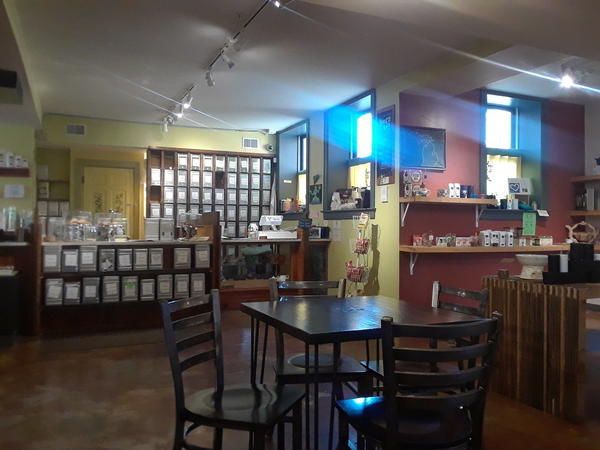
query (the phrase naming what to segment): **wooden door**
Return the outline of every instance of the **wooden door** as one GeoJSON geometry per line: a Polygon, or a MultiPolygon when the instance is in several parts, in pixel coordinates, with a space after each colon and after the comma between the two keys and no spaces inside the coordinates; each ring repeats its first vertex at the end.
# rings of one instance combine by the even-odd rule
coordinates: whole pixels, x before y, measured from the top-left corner
{"type": "Polygon", "coordinates": [[[121,168],[91,167],[84,167],[83,190],[83,209],[88,211],[97,212],[105,212],[111,209],[123,213],[128,220],[128,233],[130,237],[136,234],[137,228],[133,169],[121,168]]]}

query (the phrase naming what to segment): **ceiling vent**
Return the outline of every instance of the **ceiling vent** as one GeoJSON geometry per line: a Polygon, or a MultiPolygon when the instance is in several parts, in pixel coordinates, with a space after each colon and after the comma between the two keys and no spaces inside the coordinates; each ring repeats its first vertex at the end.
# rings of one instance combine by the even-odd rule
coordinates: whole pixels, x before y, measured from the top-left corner
{"type": "Polygon", "coordinates": [[[257,138],[243,138],[243,146],[242,144],[243,149],[253,150],[257,150],[259,147],[259,139],[257,138]]]}
{"type": "Polygon", "coordinates": [[[79,136],[84,136],[86,133],[86,126],[81,124],[67,124],[66,127],[65,133],[66,135],[79,136]]]}

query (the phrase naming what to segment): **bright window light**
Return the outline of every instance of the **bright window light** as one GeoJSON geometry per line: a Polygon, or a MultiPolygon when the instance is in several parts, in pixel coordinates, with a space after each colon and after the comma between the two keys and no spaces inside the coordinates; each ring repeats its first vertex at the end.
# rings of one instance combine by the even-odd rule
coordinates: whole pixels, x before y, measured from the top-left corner
{"type": "Polygon", "coordinates": [[[492,104],[504,106],[511,106],[513,100],[511,97],[499,95],[491,94],[487,94],[487,102],[488,104],[492,104]]]}
{"type": "Polygon", "coordinates": [[[303,173],[298,175],[298,186],[297,193],[298,203],[301,207],[302,206],[306,205],[306,177],[307,177],[306,173],[303,173]]]}
{"type": "Polygon", "coordinates": [[[487,194],[495,195],[499,199],[508,197],[508,178],[517,178],[521,176],[521,157],[495,155],[487,155],[487,194]]]}
{"type": "Polygon", "coordinates": [[[370,157],[372,153],[372,114],[369,112],[359,116],[356,123],[356,157],[359,158],[370,157]]]}
{"type": "Polygon", "coordinates": [[[495,108],[487,108],[486,113],[486,125],[485,142],[487,148],[506,149],[511,149],[513,140],[512,132],[513,114],[510,110],[495,108]]]}
{"type": "Polygon", "coordinates": [[[349,188],[355,187],[368,188],[370,187],[371,175],[370,177],[371,169],[371,163],[365,163],[349,167],[349,188]]]}
{"type": "Polygon", "coordinates": [[[298,168],[298,172],[302,172],[306,171],[307,167],[307,136],[299,136],[299,151],[298,168]]]}

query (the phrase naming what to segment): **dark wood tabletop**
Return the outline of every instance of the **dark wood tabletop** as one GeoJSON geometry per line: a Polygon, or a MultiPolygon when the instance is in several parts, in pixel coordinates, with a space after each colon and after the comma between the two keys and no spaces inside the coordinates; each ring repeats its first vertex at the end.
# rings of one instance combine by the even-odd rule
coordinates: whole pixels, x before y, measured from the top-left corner
{"type": "Polygon", "coordinates": [[[381,317],[390,315],[395,322],[404,323],[433,324],[477,319],[477,317],[442,309],[418,305],[405,301],[383,296],[371,296],[336,298],[326,295],[322,298],[284,299],[274,302],[250,302],[241,304],[241,311],[308,344],[318,344],[354,341],[379,338],[381,317]]]}

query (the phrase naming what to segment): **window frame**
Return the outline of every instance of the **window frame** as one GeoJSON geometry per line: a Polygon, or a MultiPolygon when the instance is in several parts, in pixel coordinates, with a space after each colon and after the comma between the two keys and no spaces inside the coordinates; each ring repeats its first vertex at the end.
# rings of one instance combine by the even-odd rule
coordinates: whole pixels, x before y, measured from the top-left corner
{"type": "Polygon", "coordinates": [[[298,167],[297,174],[306,174],[308,171],[308,149],[309,143],[308,136],[308,132],[302,135],[298,135],[297,140],[297,147],[298,167]],[[304,147],[302,144],[303,140],[305,140],[306,144],[304,147]],[[303,162],[305,167],[302,168],[303,162]]]}
{"type": "MultiPolygon", "coordinates": [[[[280,183],[281,181],[279,160],[281,156],[280,153],[280,147],[281,135],[294,129],[305,125],[305,133],[297,136],[306,136],[306,168],[304,172],[298,171],[299,159],[298,151],[299,147],[297,143],[296,149],[297,159],[296,157],[297,176],[302,173],[306,174],[306,189],[305,208],[304,212],[287,213],[283,215],[284,220],[297,220],[300,218],[308,217],[310,203],[309,202],[309,185],[310,187],[309,174],[310,170],[311,124],[310,119],[307,118],[293,124],[281,130],[276,133],[277,141],[276,156],[277,160],[276,169],[273,173],[277,177],[276,190],[276,194],[279,204],[280,194],[280,183]]],[[[276,207],[276,214],[282,214],[278,204],[276,207]]]]}
{"type": "Polygon", "coordinates": [[[375,193],[376,147],[376,89],[369,89],[329,109],[324,112],[324,154],[323,207],[324,219],[343,220],[351,219],[359,213],[363,212],[367,212],[371,218],[375,218],[375,193]],[[372,116],[371,124],[372,132],[372,149],[370,157],[353,157],[356,147],[356,120],[353,120],[350,131],[352,141],[344,169],[348,172],[350,167],[367,163],[371,163],[370,178],[370,208],[366,208],[332,211],[330,208],[331,195],[333,192],[329,190],[329,155],[330,151],[329,132],[330,126],[328,116],[329,112],[341,106],[347,106],[369,96],[371,97],[370,107],[358,110],[357,111],[356,119],[361,115],[365,113],[370,112],[372,116]]]}

